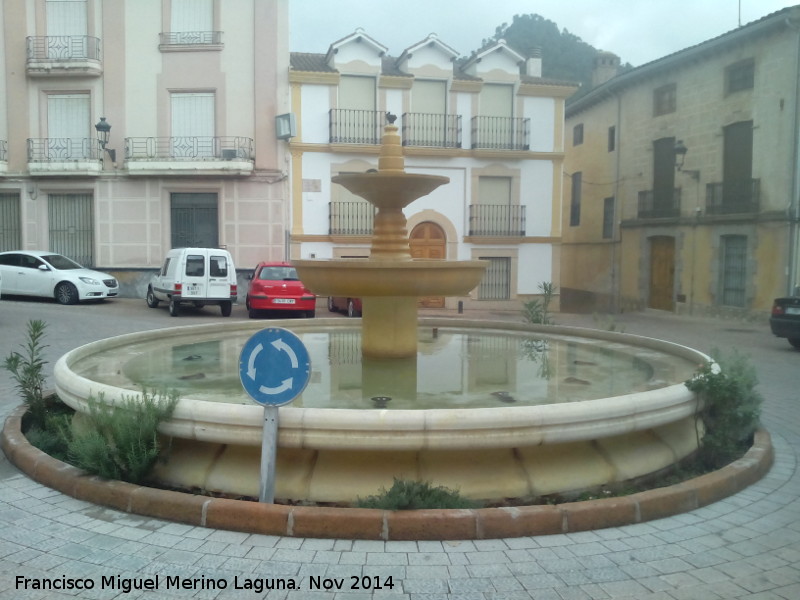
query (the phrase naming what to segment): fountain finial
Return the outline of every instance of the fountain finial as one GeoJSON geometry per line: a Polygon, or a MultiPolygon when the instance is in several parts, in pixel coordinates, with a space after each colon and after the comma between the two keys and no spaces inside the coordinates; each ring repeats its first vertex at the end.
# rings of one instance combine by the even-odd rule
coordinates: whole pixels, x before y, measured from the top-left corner
{"type": "Polygon", "coordinates": [[[404,173],[404,158],[401,138],[398,132],[398,128],[394,123],[398,117],[387,111],[386,116],[387,123],[384,127],[384,132],[382,138],[382,143],[378,163],[378,169],[382,172],[389,172],[404,173]]]}

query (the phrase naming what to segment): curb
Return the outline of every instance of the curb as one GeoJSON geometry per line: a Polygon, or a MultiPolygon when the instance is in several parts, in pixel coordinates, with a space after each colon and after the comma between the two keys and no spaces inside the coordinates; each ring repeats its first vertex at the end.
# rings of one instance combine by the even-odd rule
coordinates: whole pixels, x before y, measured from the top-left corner
{"type": "Polygon", "coordinates": [[[25,406],[20,406],[7,417],[3,428],[0,446],[12,464],[36,481],[70,496],[125,512],[198,526],[251,533],[296,537],[384,540],[446,540],[491,539],[568,533],[634,524],[687,512],[720,500],[746,488],[768,472],[773,463],[774,453],[769,433],[762,428],[755,432],[753,445],[744,456],[719,470],[674,485],[625,496],[560,504],[474,509],[453,509],[398,511],[371,509],[275,505],[239,500],[214,498],[101,479],[51,457],[29,444],[21,429],[25,406]]]}

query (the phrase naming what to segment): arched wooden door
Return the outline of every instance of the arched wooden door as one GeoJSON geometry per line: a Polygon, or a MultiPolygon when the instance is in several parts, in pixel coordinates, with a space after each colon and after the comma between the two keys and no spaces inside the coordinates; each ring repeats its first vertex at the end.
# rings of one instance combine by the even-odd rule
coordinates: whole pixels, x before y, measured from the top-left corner
{"type": "MultiPolygon", "coordinates": [[[[412,258],[429,259],[444,259],[446,254],[446,236],[444,230],[438,225],[429,221],[425,221],[414,227],[410,235],[410,247],[412,258]]],[[[419,306],[427,308],[443,308],[445,304],[444,297],[434,296],[429,297],[423,297],[419,299],[419,306]]]]}

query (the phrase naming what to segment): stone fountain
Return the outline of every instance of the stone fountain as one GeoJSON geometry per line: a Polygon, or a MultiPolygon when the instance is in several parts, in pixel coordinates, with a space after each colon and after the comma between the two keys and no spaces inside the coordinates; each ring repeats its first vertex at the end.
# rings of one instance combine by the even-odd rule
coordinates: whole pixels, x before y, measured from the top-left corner
{"type": "MultiPolygon", "coordinates": [[[[360,387],[366,401],[357,408],[339,402],[336,365],[331,354],[321,355],[315,372],[323,383],[321,407],[302,397],[280,409],[275,498],[295,502],[347,503],[391,486],[393,478],[415,479],[459,489],[467,497],[491,501],[579,491],[648,475],[671,466],[696,450],[698,444],[697,399],[682,383],[709,357],[692,349],[649,338],[574,328],[446,319],[417,319],[417,297],[429,295],[465,295],[479,283],[486,265],[483,261],[412,260],[402,208],[447,182],[448,178],[406,173],[397,126],[386,125],[377,172],[337,176],[333,180],[377,207],[370,259],[353,260],[294,260],[303,282],[319,294],[363,298],[360,387]],[[432,395],[417,378],[417,360],[438,344],[443,347],[447,366],[433,369],[437,385],[451,374],[456,386],[491,399],[478,407],[443,402],[423,409],[413,394],[432,395]],[[524,388],[505,376],[514,371],[536,371],[537,365],[520,357],[519,344],[503,357],[491,341],[490,352],[477,358],[469,354],[479,337],[512,336],[532,348],[549,347],[547,376],[524,388]],[[630,364],[644,365],[644,378],[613,389],[606,384],[630,364]],[[623,361],[601,375],[595,365],[608,354],[621,354],[623,361]],[[418,336],[437,330],[436,341],[418,349],[418,336]],[[445,346],[447,338],[463,337],[461,346],[445,346]],[[487,375],[492,387],[477,385],[478,374],[487,375]],[[412,398],[399,408],[391,396],[412,398]],[[547,391],[545,400],[533,399],[535,389],[547,391]],[[578,387],[592,392],[589,396],[573,397],[578,387]]],[[[156,477],[169,485],[246,496],[258,496],[263,408],[238,397],[238,357],[244,342],[264,324],[248,320],[141,332],[95,342],[69,352],[56,363],[54,375],[58,397],[78,411],[86,411],[90,395],[112,405],[138,394],[143,383],[130,375],[134,365],[148,367],[154,375],[171,375],[165,386],[200,380],[200,388],[184,388],[172,418],[160,430],[172,439],[168,461],[157,469],[156,477]],[[237,390],[223,391],[210,400],[204,390],[225,376],[237,379],[237,390]],[[186,364],[203,365],[203,371],[185,377],[181,370],[186,364]],[[188,364],[186,356],[203,357],[188,364]]],[[[313,340],[353,329],[353,319],[310,319],[270,322],[313,340]]],[[[323,347],[330,352],[333,342],[322,342],[323,347]]]]}
{"type": "Polygon", "coordinates": [[[389,124],[385,126],[377,172],[340,175],[331,180],[376,206],[370,255],[368,260],[292,260],[303,283],[318,295],[327,296],[361,297],[363,309],[362,330],[362,355],[367,358],[404,358],[417,357],[417,299],[422,296],[457,296],[466,294],[477,286],[487,266],[485,261],[412,260],[403,208],[449,181],[447,177],[405,173],[400,135],[393,115],[388,115],[389,124]]]}

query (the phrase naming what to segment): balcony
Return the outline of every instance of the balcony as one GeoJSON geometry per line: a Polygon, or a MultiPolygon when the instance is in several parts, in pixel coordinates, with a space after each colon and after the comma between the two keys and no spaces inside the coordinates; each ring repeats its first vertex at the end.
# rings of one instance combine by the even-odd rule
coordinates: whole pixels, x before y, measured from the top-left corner
{"type": "Polygon", "coordinates": [[[96,37],[64,35],[60,36],[38,36],[26,38],[27,51],[26,73],[34,77],[54,75],[61,76],[87,76],[96,77],[102,75],[102,68],[100,48],[100,40],[96,37]]]}
{"type": "Polygon", "coordinates": [[[245,137],[179,136],[177,137],[133,137],[125,138],[125,158],[127,171],[131,174],[161,174],[190,173],[218,175],[223,174],[245,175],[254,172],[254,162],[253,139],[245,137]]]}
{"type": "Polygon", "coordinates": [[[750,179],[742,182],[727,182],[709,183],[706,187],[706,215],[750,215],[760,212],[760,179],[750,179]]]}
{"type": "Polygon", "coordinates": [[[524,237],[526,230],[525,206],[502,204],[495,205],[489,204],[471,204],[469,208],[469,236],[512,237],[524,237]]]}
{"type": "Polygon", "coordinates": [[[385,113],[380,111],[348,109],[330,109],[329,114],[329,143],[348,144],[373,145],[379,144],[382,136],[383,127],[386,121],[385,113]]]}
{"type": "Polygon", "coordinates": [[[402,142],[404,146],[432,147],[443,148],[461,148],[461,115],[451,115],[424,113],[403,113],[402,118],[402,142]]]}
{"type": "Polygon", "coordinates": [[[681,188],[675,188],[671,190],[654,190],[640,191],[638,194],[638,218],[643,219],[666,218],[676,218],[680,216],[681,198],[681,188]]]}
{"type": "Polygon", "coordinates": [[[94,138],[38,138],[27,140],[28,152],[28,169],[31,175],[59,176],[70,175],[97,175],[102,171],[103,163],[103,150],[98,140],[94,138]]]}
{"type": "Polygon", "coordinates": [[[530,147],[529,135],[530,119],[523,118],[477,116],[472,118],[472,148],[475,149],[528,151],[530,147]]]}
{"type": "Polygon", "coordinates": [[[160,33],[159,51],[182,51],[205,50],[220,50],[223,48],[221,31],[193,31],[191,32],[166,32],[160,33]]]}
{"type": "Polygon", "coordinates": [[[334,235],[350,235],[357,236],[372,235],[375,209],[372,205],[365,201],[329,202],[329,234],[334,235]]]}

